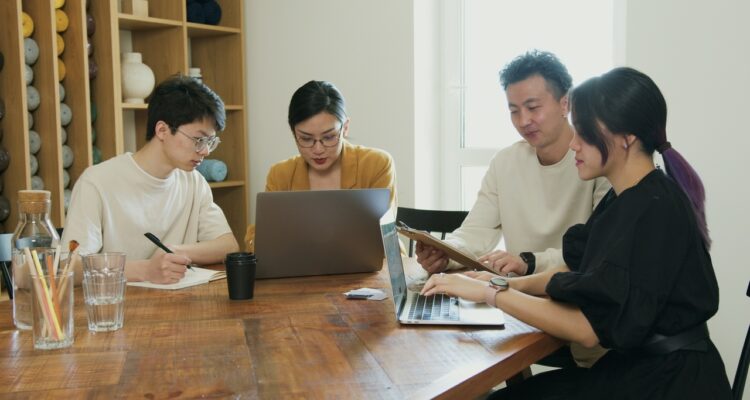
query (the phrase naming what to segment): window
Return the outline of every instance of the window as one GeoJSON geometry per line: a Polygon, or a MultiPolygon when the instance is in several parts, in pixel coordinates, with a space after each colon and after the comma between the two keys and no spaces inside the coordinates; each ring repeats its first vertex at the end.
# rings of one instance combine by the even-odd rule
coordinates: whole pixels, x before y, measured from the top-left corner
{"type": "Polygon", "coordinates": [[[499,83],[499,71],[516,56],[532,49],[546,50],[555,53],[567,67],[576,85],[589,77],[603,73],[614,66],[615,18],[615,0],[540,0],[533,2],[511,2],[492,0],[446,0],[443,4],[444,78],[443,157],[446,162],[443,174],[443,202],[448,209],[470,209],[474,202],[484,174],[491,158],[498,150],[521,139],[510,121],[504,92],[499,83]]]}

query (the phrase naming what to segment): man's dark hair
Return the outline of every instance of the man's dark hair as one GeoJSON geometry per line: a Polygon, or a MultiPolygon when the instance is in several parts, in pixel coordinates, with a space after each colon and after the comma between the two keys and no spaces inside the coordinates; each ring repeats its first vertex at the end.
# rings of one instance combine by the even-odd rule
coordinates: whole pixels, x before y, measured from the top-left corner
{"type": "Polygon", "coordinates": [[[151,140],[155,133],[156,124],[161,120],[169,125],[173,133],[179,126],[203,120],[207,118],[214,121],[214,125],[217,132],[221,131],[225,128],[226,115],[223,101],[214,91],[194,78],[182,75],[174,75],[161,82],[154,90],[149,100],[146,139],[151,140]]]}
{"type": "Polygon", "coordinates": [[[548,88],[557,100],[559,100],[568,93],[572,85],[572,78],[567,69],[554,54],[544,51],[532,50],[515,58],[500,71],[500,81],[505,91],[510,85],[524,80],[535,75],[539,75],[545,79],[548,88]]]}
{"type": "Polygon", "coordinates": [[[334,116],[343,124],[347,118],[345,101],[343,95],[331,82],[311,80],[296,90],[292,97],[289,105],[288,118],[289,125],[293,132],[296,125],[324,111],[334,116]]]}

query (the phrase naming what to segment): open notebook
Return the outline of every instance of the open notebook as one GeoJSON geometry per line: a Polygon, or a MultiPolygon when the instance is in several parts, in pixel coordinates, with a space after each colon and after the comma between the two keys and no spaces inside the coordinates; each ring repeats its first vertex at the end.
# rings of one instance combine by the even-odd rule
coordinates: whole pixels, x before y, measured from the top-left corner
{"type": "Polygon", "coordinates": [[[128,282],[127,285],[132,286],[158,289],[175,290],[208,283],[208,282],[226,278],[226,271],[218,271],[197,267],[193,267],[192,269],[188,269],[184,277],[179,282],[172,284],[159,284],[148,282],[128,282]]]}

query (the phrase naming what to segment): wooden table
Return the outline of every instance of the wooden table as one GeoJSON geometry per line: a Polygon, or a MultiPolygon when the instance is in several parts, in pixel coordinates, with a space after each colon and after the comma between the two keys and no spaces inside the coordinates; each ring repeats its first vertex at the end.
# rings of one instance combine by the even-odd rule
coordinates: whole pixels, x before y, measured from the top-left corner
{"type": "Polygon", "coordinates": [[[111,333],[89,333],[80,287],[75,290],[75,343],[71,348],[51,351],[34,351],[30,332],[14,330],[10,301],[0,301],[0,398],[104,398],[126,397],[152,399],[177,398],[258,398],[262,399],[313,398],[473,398],[517,374],[536,361],[559,347],[561,342],[508,316],[505,329],[455,327],[401,326],[395,321],[393,301],[346,300],[341,293],[359,287],[383,288],[390,293],[386,268],[378,273],[267,280],[257,280],[253,301],[229,301],[225,280],[177,291],[167,291],[127,287],[124,329],[111,333]]]}

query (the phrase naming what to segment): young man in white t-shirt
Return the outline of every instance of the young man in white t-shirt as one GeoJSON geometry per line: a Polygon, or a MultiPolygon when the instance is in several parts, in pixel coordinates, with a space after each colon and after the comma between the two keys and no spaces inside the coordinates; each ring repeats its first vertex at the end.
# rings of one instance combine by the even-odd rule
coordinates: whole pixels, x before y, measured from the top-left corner
{"type": "MultiPolygon", "coordinates": [[[[569,148],[574,131],[568,120],[568,92],[572,85],[572,78],[563,64],[550,52],[531,51],[515,58],[500,73],[501,84],[505,90],[512,122],[523,140],[499,151],[491,162],[474,205],[461,227],[447,237],[446,241],[473,255],[490,268],[500,274],[526,275],[564,265],[561,251],[563,234],[570,226],[585,222],[610,186],[604,178],[587,181],[579,179],[575,163],[575,155],[569,148]],[[495,249],[504,235],[506,248],[502,250],[495,249]]],[[[417,259],[424,269],[432,273],[460,267],[439,249],[418,243],[416,249],[417,259]]],[[[590,366],[604,351],[576,348],[573,353],[580,365],[590,366]]]]}
{"type": "Polygon", "coordinates": [[[196,168],[220,142],[217,133],[224,129],[226,116],[223,101],[209,88],[193,78],[182,76],[173,76],[162,82],[155,88],[149,102],[146,138],[148,142],[135,153],[125,153],[86,169],[74,186],[61,242],[67,248],[69,241],[77,240],[81,254],[114,251],[125,252],[127,257],[126,276],[129,281],[148,281],[156,283],[174,283],[183,278],[188,264],[211,264],[220,262],[227,253],[237,251],[239,247],[221,209],[214,203],[210,187],[196,168]],[[143,235],[150,231],[172,250],[173,254],[165,253],[143,235]]]}

